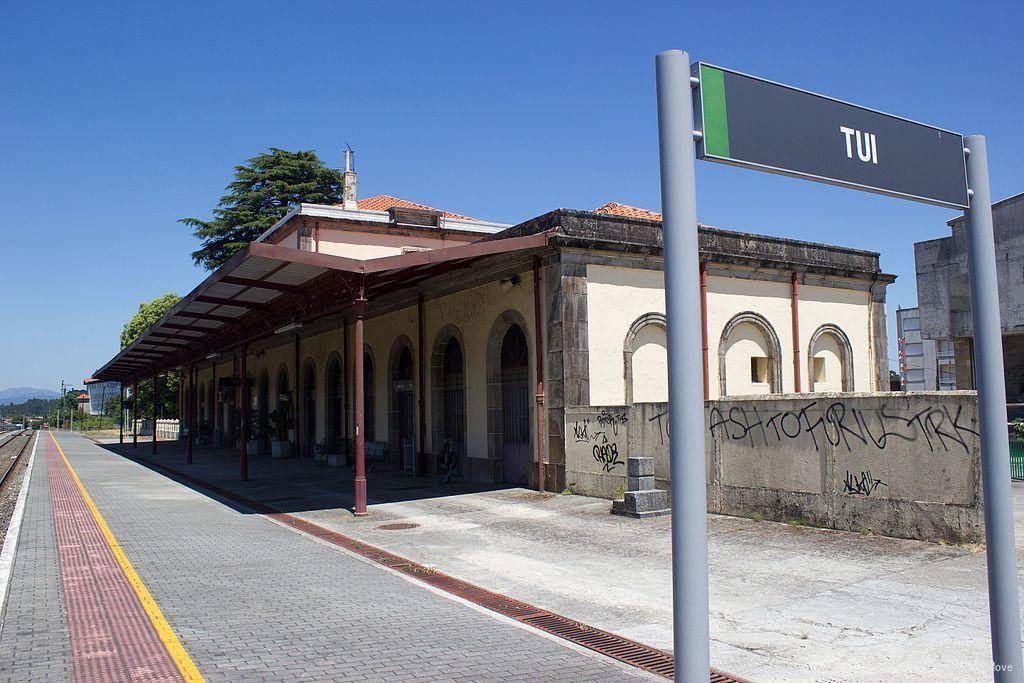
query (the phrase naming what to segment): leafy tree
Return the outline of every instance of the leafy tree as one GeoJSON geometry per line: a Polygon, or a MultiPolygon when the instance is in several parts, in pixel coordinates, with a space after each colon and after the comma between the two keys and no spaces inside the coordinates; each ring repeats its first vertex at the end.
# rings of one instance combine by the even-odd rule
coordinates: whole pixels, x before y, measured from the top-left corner
{"type": "MultiPolygon", "coordinates": [[[[152,301],[139,303],[139,311],[124,325],[120,338],[121,348],[124,349],[137,339],[167,311],[180,301],[180,297],[173,293],[168,293],[152,301]]],[[[172,371],[165,374],[158,384],[157,410],[159,418],[175,418],[177,413],[180,373],[172,371]]],[[[137,411],[139,417],[149,419],[152,415],[152,379],[148,379],[138,382],[137,411]]],[[[129,407],[132,402],[127,401],[129,407]]]]}
{"type": "Polygon", "coordinates": [[[140,302],[138,311],[124,326],[120,338],[121,350],[125,348],[137,339],[163,315],[169,309],[181,301],[181,297],[174,293],[168,293],[150,302],[140,302]]]}
{"type": "Polygon", "coordinates": [[[342,176],[339,171],[326,167],[313,150],[291,152],[272,147],[248,160],[246,164],[235,167],[235,180],[228,185],[216,208],[212,210],[213,219],[184,218],[179,221],[192,229],[194,235],[202,241],[202,247],[192,253],[194,262],[209,270],[215,269],[276,223],[290,208],[303,202],[324,204],[339,203],[342,199],[342,176]]]}

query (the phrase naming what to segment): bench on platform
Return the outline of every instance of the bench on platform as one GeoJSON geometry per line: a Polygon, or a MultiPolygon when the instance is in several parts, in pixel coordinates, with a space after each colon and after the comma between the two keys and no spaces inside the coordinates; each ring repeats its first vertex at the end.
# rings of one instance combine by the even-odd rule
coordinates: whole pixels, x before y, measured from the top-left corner
{"type": "Polygon", "coordinates": [[[386,458],[386,446],[385,442],[379,441],[369,441],[364,444],[364,450],[367,472],[371,471],[375,463],[384,462],[386,458]]]}

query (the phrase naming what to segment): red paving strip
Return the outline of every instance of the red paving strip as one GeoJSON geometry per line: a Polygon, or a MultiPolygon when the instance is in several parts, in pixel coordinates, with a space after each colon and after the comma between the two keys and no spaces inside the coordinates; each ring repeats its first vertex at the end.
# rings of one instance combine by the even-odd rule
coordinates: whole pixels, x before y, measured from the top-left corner
{"type": "Polygon", "coordinates": [[[45,439],[45,453],[68,624],[75,682],[121,681],[182,681],[178,669],[156,631],[103,536],[98,525],[52,439],[45,439]]]}
{"type": "MultiPolygon", "coordinates": [[[[205,481],[163,464],[135,454],[122,456],[135,460],[266,516],[294,529],[355,553],[382,565],[510,618],[637,668],[668,678],[674,678],[674,657],[670,653],[588,625],[515,599],[488,590],[387,551],[246,497],[228,489],[205,481]]],[[[711,668],[708,683],[745,683],[742,679],[711,668]]]]}

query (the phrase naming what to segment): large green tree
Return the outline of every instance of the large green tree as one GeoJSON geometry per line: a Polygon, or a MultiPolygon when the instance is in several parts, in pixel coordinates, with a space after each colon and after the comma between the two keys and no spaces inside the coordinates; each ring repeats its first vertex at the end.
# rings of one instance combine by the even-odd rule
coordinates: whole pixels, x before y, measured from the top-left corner
{"type": "Polygon", "coordinates": [[[244,164],[235,167],[235,180],[228,185],[210,219],[184,218],[179,221],[192,229],[194,235],[201,240],[202,246],[191,254],[195,263],[209,270],[215,269],[276,223],[292,207],[304,202],[329,204],[342,202],[342,174],[337,170],[328,168],[312,150],[292,152],[270,147],[266,152],[254,156],[244,164]]]}
{"type": "Polygon", "coordinates": [[[163,315],[169,309],[181,301],[181,297],[174,293],[168,293],[149,302],[141,302],[137,311],[134,315],[124,326],[120,338],[121,349],[125,348],[137,339],[163,315]]]}
{"type": "MultiPolygon", "coordinates": [[[[168,293],[149,302],[141,302],[137,312],[124,326],[120,338],[121,348],[124,349],[137,339],[158,320],[169,309],[178,303],[181,299],[177,294],[168,293]]],[[[157,386],[157,413],[160,418],[177,418],[177,409],[180,373],[172,371],[162,376],[157,386]]],[[[138,383],[137,412],[139,417],[148,419],[152,414],[152,379],[146,379],[138,383]]]]}

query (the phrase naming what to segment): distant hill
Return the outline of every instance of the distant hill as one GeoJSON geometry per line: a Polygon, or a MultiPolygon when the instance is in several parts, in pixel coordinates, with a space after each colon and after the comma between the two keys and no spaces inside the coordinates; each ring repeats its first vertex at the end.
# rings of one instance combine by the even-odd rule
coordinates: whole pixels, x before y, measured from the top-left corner
{"type": "Polygon", "coordinates": [[[46,399],[50,399],[59,397],[59,393],[57,390],[40,388],[22,387],[14,387],[0,390],[0,405],[13,404],[21,404],[33,398],[46,399]]]}

